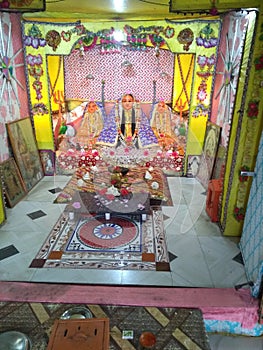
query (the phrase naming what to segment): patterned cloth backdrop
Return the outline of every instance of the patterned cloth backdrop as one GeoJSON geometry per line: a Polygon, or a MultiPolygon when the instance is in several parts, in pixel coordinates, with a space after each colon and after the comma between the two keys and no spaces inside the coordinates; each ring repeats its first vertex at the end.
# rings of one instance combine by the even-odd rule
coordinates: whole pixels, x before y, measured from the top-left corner
{"type": "Polygon", "coordinates": [[[64,59],[65,69],[65,94],[67,98],[75,98],[101,100],[102,80],[105,81],[105,100],[115,100],[120,98],[124,93],[129,92],[141,101],[152,102],[154,91],[154,85],[153,81],[156,81],[156,98],[165,100],[167,102],[171,101],[172,93],[174,58],[174,54],[167,50],[160,50],[160,54],[157,59],[154,48],[150,48],[146,51],[128,51],[124,48],[121,53],[101,54],[99,47],[92,48],[92,50],[85,52],[83,58],[75,51],[64,59]],[[127,59],[132,65],[127,67],[121,65],[127,59]],[[88,74],[93,75],[94,79],[87,79],[88,74]]]}

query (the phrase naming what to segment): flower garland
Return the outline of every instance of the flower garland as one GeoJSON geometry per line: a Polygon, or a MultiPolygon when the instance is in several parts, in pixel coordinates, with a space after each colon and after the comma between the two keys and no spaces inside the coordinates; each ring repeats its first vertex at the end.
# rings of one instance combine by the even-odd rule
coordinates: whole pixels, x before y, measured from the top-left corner
{"type": "Polygon", "coordinates": [[[212,77],[213,73],[213,68],[215,65],[216,59],[215,54],[210,55],[212,56],[200,55],[197,58],[197,64],[199,65],[200,69],[200,71],[196,74],[201,78],[201,82],[198,88],[197,96],[196,96],[198,103],[193,112],[192,111],[192,116],[196,118],[200,116],[205,116],[209,113],[210,107],[205,105],[204,102],[206,100],[207,96],[207,86],[208,86],[207,82],[210,77],[212,77]]]}
{"type": "Polygon", "coordinates": [[[256,58],[254,62],[255,64],[255,70],[263,70],[263,54],[260,55],[260,56],[256,58]]]}
{"type": "Polygon", "coordinates": [[[42,99],[42,83],[40,82],[40,78],[43,74],[43,69],[41,66],[43,62],[43,59],[41,54],[36,55],[32,55],[30,54],[26,56],[26,62],[29,67],[28,66],[29,75],[33,77],[35,80],[32,84],[32,85],[36,92],[36,97],[37,101],[42,99]]]}
{"type": "MultiPolygon", "coordinates": [[[[248,176],[240,175],[239,177],[239,181],[242,182],[246,182],[248,180],[248,176]]],[[[242,166],[240,170],[240,172],[244,171],[246,172],[250,171],[250,168],[247,166],[242,166]]]]}
{"type": "Polygon", "coordinates": [[[258,115],[259,111],[258,106],[259,108],[259,101],[257,100],[253,100],[248,103],[247,116],[252,119],[256,119],[258,115]]]}
{"type": "Polygon", "coordinates": [[[49,112],[47,106],[43,103],[36,103],[38,104],[34,104],[32,110],[33,115],[42,114],[40,115],[48,114],[49,112]]]}
{"type": "Polygon", "coordinates": [[[218,45],[218,38],[215,37],[215,34],[213,29],[211,27],[209,22],[204,28],[203,27],[199,33],[199,35],[196,39],[196,43],[198,46],[202,46],[206,48],[210,48],[214,47],[218,45]]]}
{"type": "Polygon", "coordinates": [[[242,208],[235,207],[234,210],[234,215],[235,219],[239,222],[244,220],[245,214],[245,209],[241,207],[242,208]]]}

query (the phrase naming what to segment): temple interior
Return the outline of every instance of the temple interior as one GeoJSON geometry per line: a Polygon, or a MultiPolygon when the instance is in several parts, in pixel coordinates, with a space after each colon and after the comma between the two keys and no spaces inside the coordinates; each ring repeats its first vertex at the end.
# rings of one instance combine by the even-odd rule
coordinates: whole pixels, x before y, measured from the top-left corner
{"type": "MultiPolygon", "coordinates": [[[[204,349],[222,350],[236,346],[248,346],[243,337],[251,338],[250,348],[261,349],[262,266],[263,146],[262,133],[263,29],[262,4],[256,0],[233,6],[212,1],[209,8],[201,1],[199,7],[191,0],[192,10],[181,1],[161,1],[152,4],[142,1],[125,8],[123,14],[104,6],[104,1],[88,6],[80,1],[78,11],[70,2],[68,11],[63,10],[67,0],[58,2],[33,1],[18,8],[12,1],[0,1],[0,73],[2,78],[0,106],[0,172],[1,176],[0,229],[0,299],[3,312],[18,303],[29,303],[41,324],[38,302],[46,310],[54,310],[47,303],[57,303],[58,313],[64,303],[104,306],[163,307],[168,316],[168,308],[191,308],[193,315],[201,309],[204,334],[199,332],[200,339],[178,326],[188,336],[168,333],[167,348],[185,349],[187,339],[204,349]],[[141,300],[136,302],[133,293],[139,293],[141,300]],[[238,336],[235,340],[224,334],[238,336]],[[127,291],[127,297],[118,291],[127,291]]],[[[44,349],[48,342],[36,338],[37,328],[25,329],[21,323],[18,328],[33,337],[36,350],[44,349]]],[[[110,338],[111,349],[124,349],[121,341],[112,332],[110,338]]],[[[0,333],[16,327],[13,321],[6,325],[4,316],[0,322],[0,333]]],[[[137,329],[136,335],[127,349],[138,349],[137,329]]],[[[154,349],[167,349],[160,343],[160,329],[154,349]]],[[[51,322],[52,311],[44,323],[51,322]]]]}

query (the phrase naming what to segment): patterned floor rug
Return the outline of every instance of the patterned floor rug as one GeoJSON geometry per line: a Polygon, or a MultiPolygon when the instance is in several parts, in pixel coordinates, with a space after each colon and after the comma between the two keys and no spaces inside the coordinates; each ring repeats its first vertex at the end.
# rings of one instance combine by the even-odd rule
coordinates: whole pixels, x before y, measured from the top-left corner
{"type": "MultiPolygon", "coordinates": [[[[109,348],[112,350],[140,350],[139,339],[142,333],[147,331],[153,333],[156,338],[156,343],[153,350],[169,350],[173,349],[182,350],[188,349],[197,350],[209,350],[210,348],[204,325],[202,312],[198,309],[130,306],[96,305],[83,305],[44,303],[6,303],[0,302],[0,332],[4,332],[13,330],[21,332],[27,335],[32,343],[32,350],[46,350],[51,337],[55,322],[61,318],[65,311],[78,307],[89,312],[91,319],[105,318],[109,320],[109,348]]],[[[73,348],[84,349],[81,345],[80,338],[73,348]]]]}
{"type": "Polygon", "coordinates": [[[144,218],[140,215],[130,214],[111,214],[110,219],[106,220],[105,215],[100,214],[98,215],[85,212],[75,216],[74,221],[71,221],[67,208],[62,214],[36,256],[31,263],[30,268],[70,268],[103,269],[170,271],[169,260],[169,256],[166,245],[162,210],[157,207],[152,209],[144,218]]]}

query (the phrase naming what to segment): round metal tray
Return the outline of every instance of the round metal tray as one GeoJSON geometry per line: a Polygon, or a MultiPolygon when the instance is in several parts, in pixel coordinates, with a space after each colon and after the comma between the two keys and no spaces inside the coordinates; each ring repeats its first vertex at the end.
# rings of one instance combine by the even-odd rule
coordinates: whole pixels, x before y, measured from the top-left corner
{"type": "Polygon", "coordinates": [[[33,347],[31,341],[27,335],[21,332],[15,331],[6,331],[8,332],[1,333],[0,336],[0,348],[2,349],[15,350],[29,350],[33,347]]]}
{"type": "Polygon", "coordinates": [[[75,306],[77,307],[73,307],[67,310],[61,315],[60,319],[65,319],[63,320],[70,319],[83,319],[92,318],[93,316],[91,312],[86,308],[81,306],[75,306]]]}

